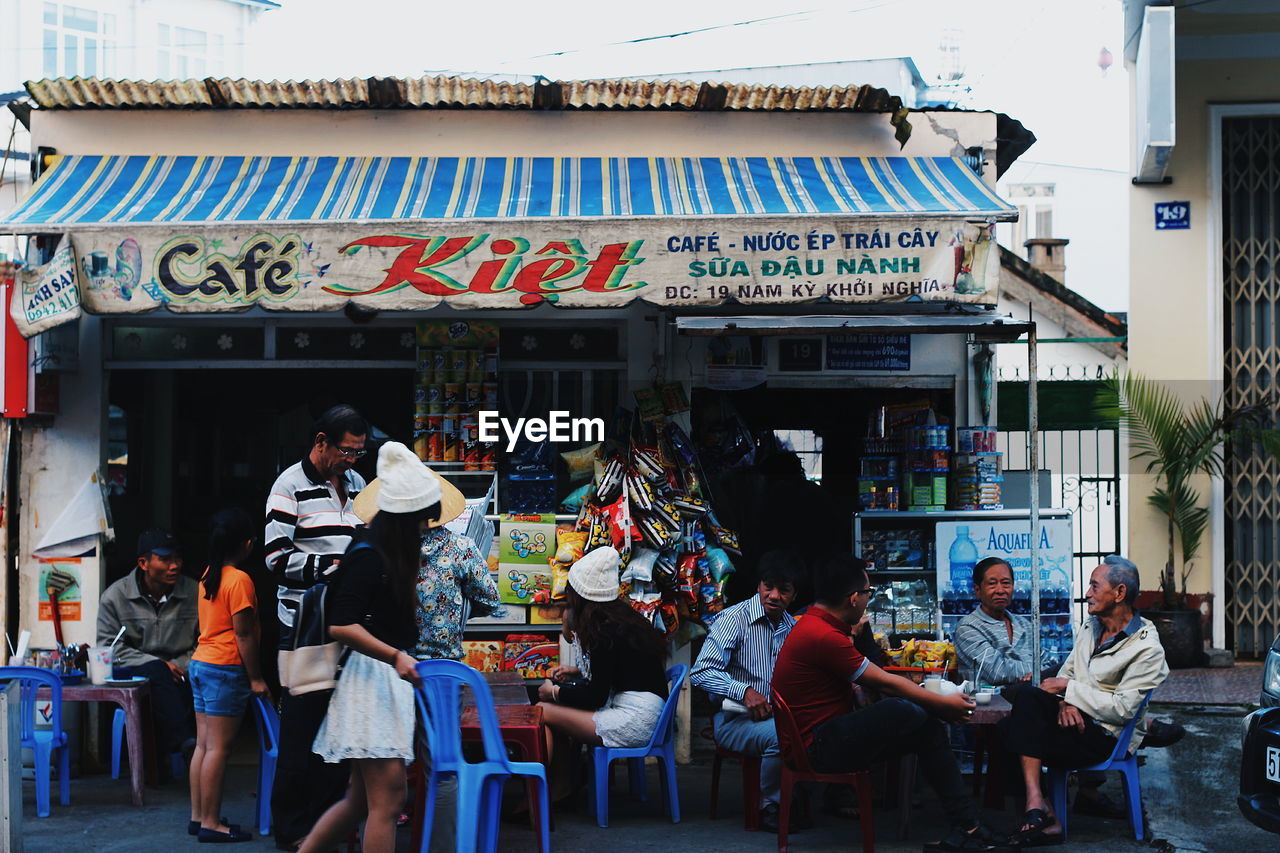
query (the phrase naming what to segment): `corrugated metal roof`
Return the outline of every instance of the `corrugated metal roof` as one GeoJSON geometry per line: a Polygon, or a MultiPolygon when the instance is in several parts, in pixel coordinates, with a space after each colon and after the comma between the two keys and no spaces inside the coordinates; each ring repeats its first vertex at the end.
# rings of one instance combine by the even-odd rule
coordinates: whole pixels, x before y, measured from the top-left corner
{"type": "Polygon", "coordinates": [[[170,81],[135,81],[71,78],[50,79],[26,82],[27,91],[41,109],[187,109],[262,108],[361,109],[467,108],[657,110],[859,111],[906,114],[900,99],[885,90],[866,86],[802,88],[779,86],[662,81],[590,80],[526,84],[439,76],[418,78],[374,77],[324,81],[265,81],[217,79],[170,81]]]}

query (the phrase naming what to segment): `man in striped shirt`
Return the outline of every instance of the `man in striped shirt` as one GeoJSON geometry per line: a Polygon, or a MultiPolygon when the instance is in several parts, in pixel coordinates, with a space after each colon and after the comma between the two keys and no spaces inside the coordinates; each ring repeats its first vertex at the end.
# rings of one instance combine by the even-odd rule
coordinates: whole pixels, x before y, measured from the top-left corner
{"type": "MultiPolygon", "coordinates": [[[[351,467],[366,454],[365,443],[370,428],[364,418],[350,406],[340,405],[327,410],[315,424],[308,456],[279,475],[268,498],[264,540],[267,566],[278,582],[278,617],[281,624],[281,649],[290,648],[297,607],[306,588],[330,581],[357,527],[363,524],[354,512],[353,501],[366,482],[351,467]]],[[[343,765],[325,764],[310,748],[327,710],[331,689],[293,695],[285,689],[280,702],[281,731],[272,801],[273,824],[277,848],[292,849],[308,834],[321,814],[344,795],[348,776],[343,765]]]]}
{"type": "Polygon", "coordinates": [[[725,610],[715,619],[691,674],[691,683],[722,703],[713,721],[716,743],[735,752],[762,757],[760,783],[761,828],[776,832],[781,768],[778,743],[769,699],[776,656],[797,620],[787,612],[794,600],[802,570],[797,558],[789,552],[771,551],[760,557],[756,595],[725,610]]]}

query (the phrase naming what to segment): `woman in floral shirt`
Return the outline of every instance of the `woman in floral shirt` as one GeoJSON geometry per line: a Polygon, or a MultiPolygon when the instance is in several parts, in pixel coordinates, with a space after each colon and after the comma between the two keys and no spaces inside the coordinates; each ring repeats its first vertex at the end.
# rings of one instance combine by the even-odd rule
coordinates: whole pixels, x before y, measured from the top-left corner
{"type": "MultiPolygon", "coordinates": [[[[466,507],[465,499],[457,488],[433,471],[441,487],[441,516],[422,534],[418,577],[415,589],[418,606],[414,609],[419,638],[412,654],[419,659],[461,659],[464,616],[497,615],[503,611],[495,581],[489,571],[487,561],[471,538],[446,529],[443,525],[457,518],[466,507]]],[[[456,777],[440,781],[436,788],[435,817],[431,825],[430,853],[450,853],[454,850],[455,829],[456,777]]]]}
{"type": "MultiPolygon", "coordinates": [[[[413,654],[420,659],[461,659],[464,610],[469,602],[471,616],[494,615],[502,611],[497,588],[484,557],[471,539],[440,526],[434,526],[422,536],[420,567],[416,590],[418,605],[416,612],[419,640],[413,654]]],[[[446,507],[441,524],[450,519],[446,507]]]]}

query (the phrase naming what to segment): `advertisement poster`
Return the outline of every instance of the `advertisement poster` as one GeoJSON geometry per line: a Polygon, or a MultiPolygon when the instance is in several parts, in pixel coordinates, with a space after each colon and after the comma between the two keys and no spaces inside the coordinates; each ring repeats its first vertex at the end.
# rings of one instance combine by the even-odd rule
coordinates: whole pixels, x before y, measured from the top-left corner
{"type": "Polygon", "coordinates": [[[36,558],[24,567],[21,580],[24,592],[22,598],[26,603],[22,625],[32,631],[30,649],[47,649],[55,647],[57,643],[49,594],[50,587],[56,586],[63,641],[67,643],[95,643],[97,604],[100,596],[99,561],[96,556],[67,558],[36,558]]]}
{"type": "MultiPolygon", "coordinates": [[[[939,523],[936,528],[937,584],[943,632],[950,639],[960,619],[977,608],[979,603],[973,589],[973,568],[977,562],[988,557],[996,557],[1008,562],[1013,569],[1015,588],[1011,611],[1029,618],[1031,613],[1031,570],[1029,521],[1024,519],[991,520],[971,519],[963,521],[939,523]]],[[[1071,651],[1073,637],[1072,602],[1076,594],[1072,584],[1073,539],[1071,519],[1050,519],[1040,521],[1039,540],[1041,669],[1057,668],[1071,651]]]]}

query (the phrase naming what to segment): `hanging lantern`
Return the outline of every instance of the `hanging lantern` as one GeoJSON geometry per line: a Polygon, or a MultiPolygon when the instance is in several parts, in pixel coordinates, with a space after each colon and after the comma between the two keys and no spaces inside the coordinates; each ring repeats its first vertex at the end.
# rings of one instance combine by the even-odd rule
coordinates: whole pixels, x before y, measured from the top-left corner
{"type": "Polygon", "coordinates": [[[1113,63],[1113,54],[1104,46],[1100,51],[1097,62],[1097,64],[1104,76],[1113,63]]]}

